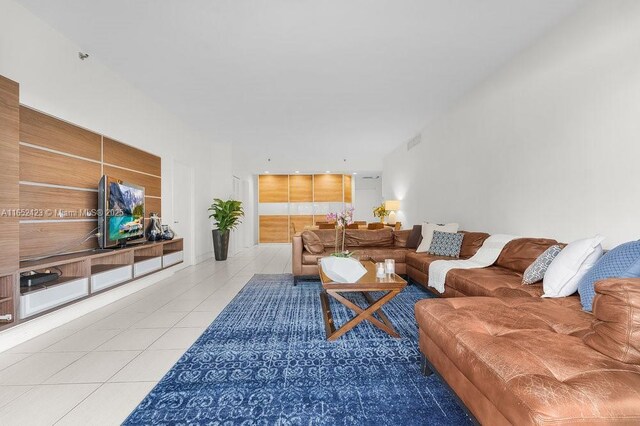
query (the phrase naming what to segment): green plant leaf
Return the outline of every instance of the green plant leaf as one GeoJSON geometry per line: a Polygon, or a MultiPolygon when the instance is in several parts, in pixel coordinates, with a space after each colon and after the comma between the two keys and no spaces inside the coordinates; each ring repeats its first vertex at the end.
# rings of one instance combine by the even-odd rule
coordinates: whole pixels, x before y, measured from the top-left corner
{"type": "Polygon", "coordinates": [[[242,222],[242,217],[244,217],[244,212],[241,201],[233,200],[223,200],[216,197],[208,210],[212,212],[209,216],[209,218],[213,218],[217,229],[223,232],[236,229],[238,225],[242,222]]]}

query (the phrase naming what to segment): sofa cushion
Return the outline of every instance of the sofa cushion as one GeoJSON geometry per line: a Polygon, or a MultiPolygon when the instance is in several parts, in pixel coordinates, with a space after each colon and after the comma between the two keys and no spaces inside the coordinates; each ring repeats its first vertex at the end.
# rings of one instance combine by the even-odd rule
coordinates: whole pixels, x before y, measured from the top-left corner
{"type": "Polygon", "coordinates": [[[603,254],[603,250],[600,243],[605,238],[601,236],[583,239],[575,241],[567,245],[556,257],[547,270],[543,281],[544,297],[565,297],[574,294],[578,289],[578,285],[580,281],[595,264],[603,254]]]}
{"type": "Polygon", "coordinates": [[[513,240],[506,244],[497,260],[496,259],[495,265],[510,269],[516,272],[522,273],[546,250],[552,245],[557,244],[557,240],[536,238],[520,238],[513,240]]]}
{"type": "Polygon", "coordinates": [[[475,387],[513,424],[632,424],[640,421],[640,366],[622,363],[592,349],[583,342],[581,337],[591,322],[591,315],[578,309],[556,305],[555,301],[536,298],[453,298],[424,300],[417,303],[415,309],[421,335],[421,350],[425,351],[423,336],[440,349],[462,374],[475,387]]]}
{"type": "Polygon", "coordinates": [[[392,228],[384,228],[377,230],[347,230],[346,232],[345,245],[350,248],[363,247],[393,247],[394,243],[394,236],[392,228]]]}
{"type": "Polygon", "coordinates": [[[464,238],[463,234],[446,232],[434,231],[432,241],[428,251],[429,254],[440,256],[444,256],[458,258],[459,256],[463,238],[464,238]]]}
{"type": "Polygon", "coordinates": [[[395,259],[396,264],[401,263],[406,263],[406,256],[409,250],[402,248],[363,248],[354,250],[354,255],[361,260],[371,260],[375,262],[382,262],[386,259],[395,259]]]}
{"type": "Polygon", "coordinates": [[[614,359],[631,364],[640,364],[640,279],[610,279],[601,281],[596,284],[597,293],[593,305],[593,312],[596,319],[592,325],[593,332],[584,337],[585,343],[594,349],[614,359]]]}
{"type": "Polygon", "coordinates": [[[406,248],[408,243],[408,240],[410,236],[411,230],[395,230],[393,231],[394,241],[394,245],[395,247],[406,248]]]}
{"type": "Polygon", "coordinates": [[[437,224],[423,222],[421,227],[421,231],[422,239],[419,246],[416,250],[418,252],[426,252],[429,250],[432,240],[434,231],[449,232],[458,232],[459,228],[459,223],[437,224]]]}
{"type": "Polygon", "coordinates": [[[640,241],[632,241],[618,246],[606,253],[587,273],[579,282],[578,288],[583,308],[588,311],[592,311],[592,304],[595,292],[594,286],[597,281],[608,278],[629,278],[640,277],[640,241]]]}
{"type": "Polygon", "coordinates": [[[422,227],[421,225],[414,225],[410,232],[410,234],[407,240],[406,247],[408,248],[417,249],[421,241],[422,237],[421,233],[422,227]]]}
{"type": "Polygon", "coordinates": [[[542,281],[549,266],[562,249],[560,245],[553,245],[546,250],[524,271],[522,283],[527,285],[542,281]]]}
{"type": "Polygon", "coordinates": [[[321,241],[325,248],[334,248],[335,246],[336,233],[335,229],[319,229],[312,231],[317,235],[321,241]]]}
{"type": "Polygon", "coordinates": [[[464,235],[461,248],[459,257],[464,259],[469,258],[476,254],[476,253],[483,244],[486,239],[490,236],[488,233],[480,232],[475,232],[461,231],[464,235]]]}
{"type": "Polygon", "coordinates": [[[436,260],[451,260],[451,258],[444,256],[437,256],[426,253],[408,252],[406,255],[406,263],[414,268],[418,269],[420,272],[428,274],[429,265],[436,260]]]}
{"type": "Polygon", "coordinates": [[[496,266],[474,269],[454,269],[448,272],[446,279],[446,286],[450,287],[468,296],[505,297],[539,297],[542,293],[542,286],[539,284],[527,286],[522,285],[522,274],[507,268],[496,266]]]}
{"type": "Polygon", "coordinates": [[[311,231],[306,230],[302,232],[301,236],[303,241],[304,248],[309,252],[313,254],[318,254],[323,253],[325,248],[323,244],[318,235],[311,231]]]}

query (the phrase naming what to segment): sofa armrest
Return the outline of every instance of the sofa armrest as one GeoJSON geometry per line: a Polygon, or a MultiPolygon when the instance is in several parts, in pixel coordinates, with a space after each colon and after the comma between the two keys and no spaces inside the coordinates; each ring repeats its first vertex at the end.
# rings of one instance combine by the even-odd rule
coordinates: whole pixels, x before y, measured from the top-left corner
{"type": "Polygon", "coordinates": [[[584,336],[584,342],[597,351],[622,362],[632,364],[640,364],[640,342],[638,338],[640,334],[640,278],[614,278],[598,281],[595,285],[596,294],[593,304],[593,313],[596,319],[592,324],[592,332],[584,336]]]}
{"type": "Polygon", "coordinates": [[[302,275],[302,256],[304,248],[302,238],[300,234],[297,234],[292,237],[292,272],[294,276],[298,276],[302,275]]]}

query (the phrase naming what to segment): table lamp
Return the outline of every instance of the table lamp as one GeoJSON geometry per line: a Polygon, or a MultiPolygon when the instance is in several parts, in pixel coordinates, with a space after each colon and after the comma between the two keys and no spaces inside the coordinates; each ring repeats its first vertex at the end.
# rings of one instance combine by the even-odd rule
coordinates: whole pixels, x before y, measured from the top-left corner
{"type": "Polygon", "coordinates": [[[393,225],[395,225],[396,221],[396,211],[400,209],[400,201],[398,200],[388,200],[384,202],[385,208],[385,210],[390,211],[389,215],[388,224],[393,225]]]}

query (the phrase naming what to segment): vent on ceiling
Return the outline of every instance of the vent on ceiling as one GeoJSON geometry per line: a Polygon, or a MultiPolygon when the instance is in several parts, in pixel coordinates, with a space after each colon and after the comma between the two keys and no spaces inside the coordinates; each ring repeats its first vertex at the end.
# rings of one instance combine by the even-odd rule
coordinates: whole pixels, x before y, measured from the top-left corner
{"type": "Polygon", "coordinates": [[[411,150],[413,148],[419,144],[421,143],[421,134],[419,134],[407,142],[407,151],[411,150]]]}
{"type": "Polygon", "coordinates": [[[380,178],[380,176],[378,175],[376,176],[363,176],[362,179],[369,179],[376,180],[380,178]]]}

